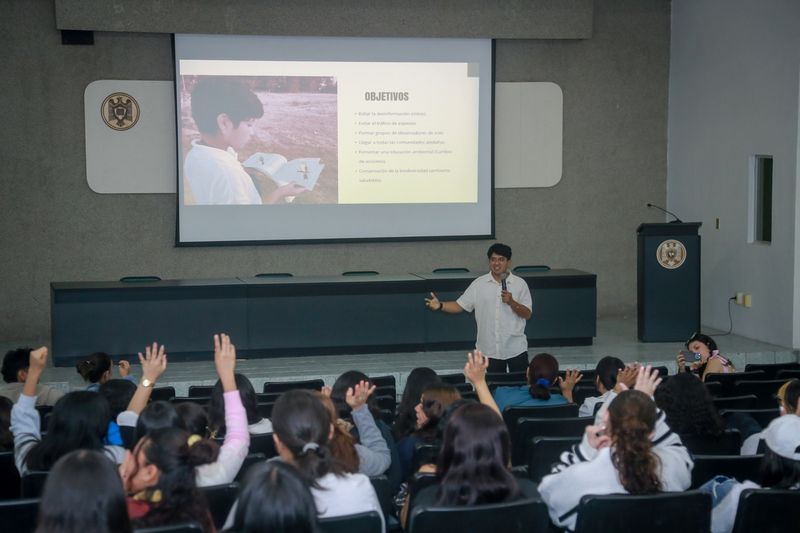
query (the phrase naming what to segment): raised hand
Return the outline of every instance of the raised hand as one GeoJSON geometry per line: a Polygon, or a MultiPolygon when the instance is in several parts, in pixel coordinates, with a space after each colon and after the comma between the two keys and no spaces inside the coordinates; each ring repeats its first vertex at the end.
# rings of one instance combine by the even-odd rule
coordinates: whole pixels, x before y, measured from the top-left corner
{"type": "Polygon", "coordinates": [[[476,350],[472,352],[467,353],[467,361],[463,371],[466,378],[474,385],[485,382],[485,378],[489,363],[488,357],[484,356],[480,350],[476,350]]]}
{"type": "Polygon", "coordinates": [[[636,381],[634,389],[645,393],[652,397],[653,397],[655,390],[662,381],[662,379],[659,375],[658,371],[653,369],[651,365],[644,367],[639,367],[636,381]]]}
{"type": "Polygon", "coordinates": [[[326,385],[322,387],[321,391],[320,391],[323,396],[330,398],[332,393],[332,387],[327,385],[326,385]]]}
{"type": "Polygon", "coordinates": [[[564,378],[558,377],[558,384],[563,396],[571,403],[573,402],[573,390],[577,382],[581,380],[583,376],[577,369],[570,369],[566,371],[564,378]]]}
{"type": "Polygon", "coordinates": [[[120,377],[124,378],[128,376],[130,374],[130,370],[131,368],[130,363],[126,360],[120,360],[118,364],[119,366],[119,371],[120,377]]]}
{"type": "Polygon", "coordinates": [[[614,390],[618,392],[632,388],[635,384],[638,373],[638,367],[632,366],[627,366],[624,368],[619,370],[617,376],[617,381],[614,390]]]}
{"type": "Polygon", "coordinates": [[[29,374],[32,372],[36,372],[41,373],[45,369],[49,353],[48,348],[44,346],[31,351],[29,359],[29,374]]]}
{"type": "Polygon", "coordinates": [[[216,370],[222,384],[224,393],[237,390],[235,379],[236,352],[235,345],[231,343],[230,337],[225,334],[215,334],[213,338],[214,340],[214,359],[216,370]]]}
{"type": "Polygon", "coordinates": [[[430,292],[430,298],[425,298],[425,302],[427,307],[433,311],[437,311],[441,310],[442,305],[443,305],[435,294],[436,293],[430,292]]]}
{"type": "Polygon", "coordinates": [[[376,386],[371,384],[367,381],[362,380],[353,387],[348,388],[345,399],[346,403],[355,411],[366,404],[369,397],[376,390],[376,386]]]}
{"type": "Polygon", "coordinates": [[[155,342],[150,346],[146,346],[144,355],[139,351],[138,356],[142,369],[142,377],[152,382],[156,382],[165,371],[167,366],[167,356],[164,345],[159,345],[155,342]]]}

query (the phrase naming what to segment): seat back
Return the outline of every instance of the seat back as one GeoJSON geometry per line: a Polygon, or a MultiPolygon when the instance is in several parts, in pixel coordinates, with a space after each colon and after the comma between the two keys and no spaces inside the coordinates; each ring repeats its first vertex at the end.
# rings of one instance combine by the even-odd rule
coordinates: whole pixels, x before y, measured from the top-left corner
{"type": "Polygon", "coordinates": [[[30,533],[36,529],[36,525],[40,500],[37,498],[31,498],[27,499],[0,500],[0,520],[1,528],[4,533],[30,533]]]}
{"type": "Polygon", "coordinates": [[[174,397],[169,401],[174,404],[185,403],[192,403],[203,407],[207,406],[210,402],[210,396],[201,397],[197,396],[195,397],[174,397]]]}
{"type": "Polygon", "coordinates": [[[225,522],[230,510],[238,495],[239,488],[239,484],[234,482],[228,484],[202,487],[198,487],[205,496],[211,516],[217,530],[221,530],[225,522]]]}
{"type": "Polygon", "coordinates": [[[385,375],[381,376],[370,376],[369,379],[370,382],[377,387],[382,387],[389,386],[396,389],[396,379],[394,375],[385,375]]]}
{"type": "Polygon", "coordinates": [[[570,450],[572,446],[581,443],[581,437],[534,437],[528,447],[528,452],[527,469],[529,478],[533,481],[539,483],[544,476],[549,474],[554,463],[558,462],[560,455],[564,452],[570,450]]]}
{"type": "Polygon", "coordinates": [[[571,417],[567,418],[522,418],[518,419],[512,442],[512,465],[516,466],[524,464],[528,456],[528,447],[534,437],[582,437],[586,426],[593,422],[594,417],[571,417]]]}
{"type": "Polygon", "coordinates": [[[584,378],[573,390],[573,402],[580,407],[588,397],[592,397],[599,396],[600,394],[593,383],[584,383],[585,379],[584,378]]]}
{"type": "Polygon", "coordinates": [[[756,404],[752,408],[768,408],[776,405],[776,401],[775,397],[779,389],[786,381],[784,380],[743,380],[736,383],[734,390],[738,395],[754,395],[757,397],[756,404]]]}
{"type": "Polygon", "coordinates": [[[49,473],[48,471],[28,471],[21,476],[20,491],[20,496],[23,498],[40,498],[43,491],[46,480],[49,473]]]}
{"type": "Polygon", "coordinates": [[[394,520],[393,525],[399,526],[399,522],[393,519],[394,510],[393,501],[393,490],[388,478],[385,474],[380,476],[374,476],[370,477],[370,481],[374,489],[382,510],[384,517],[384,519],[387,523],[387,530],[389,530],[390,521],[394,520]]]}
{"type": "Polygon", "coordinates": [[[747,364],[745,367],[745,372],[756,371],[763,371],[765,374],[765,379],[779,379],[778,373],[782,371],[800,371],[800,363],[796,362],[789,362],[787,363],[759,364],[747,364]]]}
{"type": "Polygon", "coordinates": [[[712,401],[715,407],[719,411],[725,409],[754,409],[757,403],[758,398],[754,395],[742,395],[740,396],[728,396],[714,397],[712,401]]]}
{"type": "Polygon", "coordinates": [[[188,387],[188,396],[192,398],[199,397],[211,397],[214,387],[215,386],[199,385],[193,385],[188,387]]]}
{"type": "Polygon", "coordinates": [[[786,381],[793,379],[800,379],[800,370],[779,370],[776,376],[776,379],[780,379],[786,381]]]}
{"type": "Polygon", "coordinates": [[[326,533],[380,533],[383,529],[383,521],[379,513],[374,511],[367,512],[344,516],[323,518],[319,519],[319,527],[321,532],[326,533]]]}
{"type": "Polygon", "coordinates": [[[267,459],[278,456],[272,433],[266,433],[264,434],[256,434],[250,435],[250,442],[249,453],[254,454],[264,454],[267,459]]]}
{"type": "Polygon", "coordinates": [[[712,381],[707,381],[703,383],[712,397],[720,396],[723,392],[723,388],[721,383],[712,381]]]}
{"type": "Polygon", "coordinates": [[[162,526],[139,529],[135,529],[135,533],[202,533],[203,531],[202,527],[198,524],[193,522],[187,522],[189,523],[184,523],[162,526]]]}
{"type": "Polygon", "coordinates": [[[15,464],[13,451],[7,452],[0,452],[0,500],[11,499],[15,499],[20,497],[20,476],[15,464]]]}
{"type": "Polygon", "coordinates": [[[591,495],[583,496],[579,506],[575,533],[617,533],[621,531],[630,531],[633,525],[650,533],[672,533],[676,531],[683,533],[706,533],[710,530],[711,508],[711,496],[697,491],[686,491],[681,493],[669,492],[647,495],[630,495],[626,494],[606,495],[591,495]]]}
{"type": "Polygon", "coordinates": [[[174,387],[170,386],[163,387],[157,387],[152,390],[150,397],[151,401],[169,401],[176,397],[176,392],[174,387]]]}
{"type": "Polygon", "coordinates": [[[524,406],[510,406],[505,408],[503,412],[503,418],[510,432],[513,442],[513,435],[516,428],[517,421],[521,418],[566,418],[578,416],[578,406],[575,404],[565,404],[567,405],[537,406],[530,407],[524,406]]]}
{"type": "Polygon", "coordinates": [[[746,489],[741,494],[732,533],[748,533],[752,532],[767,533],[784,533],[795,528],[800,521],[800,491],[792,490],[758,489],[746,489]]]}
{"type": "Polygon", "coordinates": [[[439,379],[444,383],[455,385],[466,383],[466,379],[463,373],[455,373],[453,374],[447,374],[439,375],[439,379]]]}
{"type": "Polygon", "coordinates": [[[275,403],[282,392],[277,392],[273,393],[257,393],[256,396],[259,403],[275,403]]]}
{"type": "Polygon", "coordinates": [[[264,418],[271,418],[273,407],[274,409],[275,402],[259,402],[257,405],[257,409],[258,415],[264,418]]]}
{"type": "Polygon", "coordinates": [[[234,480],[236,482],[241,482],[244,478],[249,468],[256,464],[259,464],[266,461],[267,458],[265,454],[261,453],[249,453],[245,458],[241,467],[234,480]]]}
{"type": "Polygon", "coordinates": [[[749,372],[719,373],[709,373],[705,375],[704,382],[719,382],[722,386],[722,394],[727,395],[734,395],[734,386],[737,381],[766,379],[766,374],[762,371],[753,371],[749,372]]]}
{"type": "Polygon", "coordinates": [[[728,409],[720,410],[720,415],[724,417],[729,414],[732,415],[738,413],[749,416],[755,419],[762,428],[766,428],[772,420],[780,416],[780,410],[776,407],[772,408],[766,409],[728,409]]]}
{"type": "Polygon", "coordinates": [[[759,455],[748,456],[734,455],[694,455],[694,466],[692,472],[692,488],[697,488],[714,477],[719,475],[734,478],[741,482],[748,480],[758,481],[759,477],[759,471],[763,456],[759,455]]]}
{"type": "Polygon", "coordinates": [[[522,532],[533,533],[547,531],[551,525],[546,505],[537,499],[522,499],[512,502],[495,504],[455,507],[439,507],[417,506],[411,511],[408,533],[426,533],[436,531],[494,531],[506,533],[522,532]]]}
{"type": "Polygon", "coordinates": [[[317,390],[317,391],[321,390],[324,385],[324,381],[321,379],[311,379],[309,380],[304,380],[281,382],[265,382],[263,388],[263,392],[268,393],[283,392],[296,389],[317,390]]]}
{"type": "Polygon", "coordinates": [[[384,395],[373,398],[375,402],[381,410],[387,410],[394,414],[396,406],[396,396],[382,396],[384,395]]]}
{"type": "Polygon", "coordinates": [[[727,429],[718,437],[712,437],[684,434],[680,434],[681,440],[686,448],[690,451],[692,455],[735,455],[739,454],[741,446],[741,438],[738,430],[727,429]]]}

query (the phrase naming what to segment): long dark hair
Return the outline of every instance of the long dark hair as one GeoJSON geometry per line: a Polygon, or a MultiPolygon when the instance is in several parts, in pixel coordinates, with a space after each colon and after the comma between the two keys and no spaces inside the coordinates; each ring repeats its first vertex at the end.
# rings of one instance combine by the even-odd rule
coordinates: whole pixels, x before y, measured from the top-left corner
{"type": "Polygon", "coordinates": [[[431,443],[441,434],[439,423],[449,406],[455,402],[461,399],[459,391],[452,385],[444,383],[435,383],[424,388],[421,397],[422,410],[425,414],[427,418],[427,422],[423,427],[417,428],[414,434],[420,441],[427,443],[431,443]]]}
{"type": "Polygon", "coordinates": [[[3,396],[0,396],[0,452],[7,451],[13,451],[14,447],[13,434],[10,430],[10,414],[13,407],[13,402],[9,399],[3,396]]]}
{"type": "Polygon", "coordinates": [[[416,427],[416,418],[415,409],[420,400],[421,393],[427,386],[440,383],[440,379],[434,370],[426,367],[419,367],[413,369],[408,375],[400,404],[397,408],[397,413],[393,427],[393,432],[396,439],[400,439],[412,433],[416,427]]]}
{"type": "Polygon", "coordinates": [[[516,481],[508,469],[510,462],[510,438],[503,420],[490,408],[481,404],[471,403],[460,407],[453,412],[444,431],[443,443],[437,466],[437,476],[439,483],[437,505],[448,506],[457,506],[504,502],[519,497],[520,490],[516,481]]]}
{"type": "Polygon", "coordinates": [[[147,464],[156,466],[159,471],[158,483],[146,490],[151,494],[158,490],[161,495],[160,500],[152,505],[144,516],[134,521],[134,527],[139,528],[159,526],[185,522],[199,522],[207,532],[213,529],[204,495],[197,489],[195,479],[195,468],[215,461],[219,451],[218,444],[208,439],[201,439],[189,445],[190,434],[183,429],[171,428],[164,428],[152,431],[138,443],[133,453],[138,458],[139,451],[143,452],[147,464]]]}
{"type": "MultiPolygon", "coordinates": [[[[346,393],[348,389],[353,387],[362,381],[369,381],[369,377],[365,374],[359,371],[352,370],[346,372],[339,376],[332,386],[331,399],[336,407],[339,418],[346,420],[351,420],[351,408],[346,402],[346,393]]],[[[376,421],[380,420],[380,410],[377,405],[374,394],[367,399],[367,406],[376,421]]]]}
{"type": "Polygon", "coordinates": [[[774,452],[767,445],[760,467],[760,486],[765,487],[779,489],[793,489],[800,485],[800,461],[798,461],[783,457],[774,452]]]}
{"type": "MultiPolygon", "coordinates": [[[[208,409],[209,427],[212,433],[218,436],[224,435],[226,430],[225,420],[224,397],[224,393],[220,379],[218,380],[213,388],[208,409]]],[[[253,424],[259,422],[262,418],[258,413],[258,398],[253,386],[249,379],[244,374],[236,373],[235,380],[240,397],[246,413],[248,424],[253,424]]]]}
{"type": "Polygon", "coordinates": [[[115,465],[100,452],[88,450],[75,450],[65,455],[58,460],[47,477],[39,509],[37,533],[82,533],[86,532],[103,533],[127,533],[131,531],[124,490],[115,465]]]}
{"type": "Polygon", "coordinates": [[[84,380],[90,383],[97,383],[105,373],[112,369],[112,360],[110,355],[104,352],[96,352],[89,355],[86,359],[79,361],[76,365],[77,372],[82,376],[84,380]]]}
{"type": "Polygon", "coordinates": [[[527,371],[527,379],[529,386],[529,393],[533,398],[543,400],[550,400],[550,395],[549,388],[554,385],[558,374],[559,367],[558,362],[553,355],[546,353],[541,353],[534,356],[530,362],[527,371]]]}
{"type": "Polygon", "coordinates": [[[178,414],[175,407],[172,403],[164,401],[155,401],[148,404],[141,412],[137,420],[134,437],[134,443],[138,442],[145,436],[158,429],[169,428],[178,428],[185,429],[183,421],[178,414]]]}
{"type": "Polygon", "coordinates": [[[136,384],[126,379],[110,379],[99,387],[98,393],[105,397],[109,404],[111,411],[111,419],[116,421],[116,417],[122,412],[126,410],[137,388],[136,384]]]}
{"type": "Polygon", "coordinates": [[[272,414],[273,431],[294,458],[294,464],[307,483],[312,487],[319,488],[317,479],[331,473],[341,476],[344,472],[340,464],[335,459],[329,446],[329,439],[333,421],[330,414],[312,390],[290,390],[281,395],[276,402],[272,414]]]}
{"type": "Polygon", "coordinates": [[[634,390],[628,390],[620,393],[609,405],[608,411],[611,440],[611,459],[618,473],[620,482],[629,494],[651,494],[661,491],[661,482],[658,474],[659,460],[652,450],[653,445],[650,436],[656,425],[656,406],[647,394],[634,390]]]}
{"type": "Polygon", "coordinates": [[[190,402],[180,402],[175,407],[176,411],[182,422],[182,428],[186,430],[191,434],[198,435],[202,437],[209,437],[209,423],[208,416],[205,409],[200,405],[190,402]]]}
{"type": "Polygon", "coordinates": [[[40,441],[31,448],[24,459],[29,470],[50,470],[59,458],[76,449],[102,450],[110,419],[110,408],[105,398],[93,392],[85,391],[76,391],[65,395],[57,401],[52,411],[47,432],[40,441]]]}
{"type": "Polygon", "coordinates": [[[293,466],[280,461],[271,461],[250,467],[239,494],[233,525],[230,530],[239,533],[257,533],[265,531],[272,533],[314,533],[318,531],[317,513],[313,497],[303,478],[293,466]]]}
{"type": "Polygon", "coordinates": [[[712,397],[702,381],[692,374],[688,373],[679,373],[661,384],[656,390],[654,396],[656,404],[666,414],[666,421],[670,428],[677,433],[703,436],[718,437],[724,432],[725,426],[713,403],[712,397]]]}
{"type": "Polygon", "coordinates": [[[605,356],[599,360],[596,366],[596,374],[598,382],[608,391],[613,390],[616,385],[619,371],[625,368],[625,363],[619,358],[611,356],[605,356]]]}

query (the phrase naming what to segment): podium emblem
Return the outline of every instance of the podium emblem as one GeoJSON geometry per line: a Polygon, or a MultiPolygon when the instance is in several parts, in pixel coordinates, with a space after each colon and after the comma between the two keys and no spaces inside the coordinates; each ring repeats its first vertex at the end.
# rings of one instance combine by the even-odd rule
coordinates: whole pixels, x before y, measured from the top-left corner
{"type": "Polygon", "coordinates": [[[101,105],[101,117],[106,125],[110,128],[117,131],[124,131],[133,127],[139,119],[140,109],[138,102],[129,94],[121,92],[116,92],[107,96],[101,105]]]}
{"type": "Polygon", "coordinates": [[[657,260],[662,267],[670,270],[679,268],[684,262],[686,258],[686,248],[681,242],[673,239],[669,239],[662,242],[658,247],[656,253],[657,260]]]}

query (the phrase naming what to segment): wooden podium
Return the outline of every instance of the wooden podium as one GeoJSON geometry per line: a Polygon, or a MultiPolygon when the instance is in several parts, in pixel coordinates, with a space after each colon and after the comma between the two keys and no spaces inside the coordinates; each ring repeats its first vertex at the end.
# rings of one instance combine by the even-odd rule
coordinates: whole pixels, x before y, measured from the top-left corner
{"type": "Polygon", "coordinates": [[[642,223],[637,230],[637,301],[638,339],[643,342],[659,342],[684,341],[700,329],[700,238],[698,231],[701,223],[642,223]]]}

